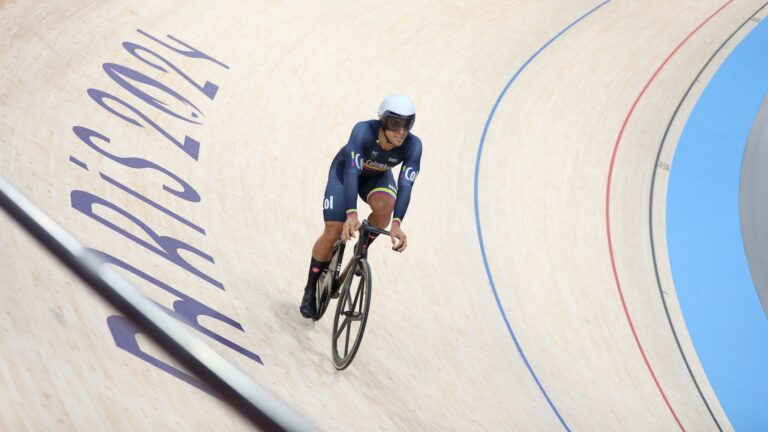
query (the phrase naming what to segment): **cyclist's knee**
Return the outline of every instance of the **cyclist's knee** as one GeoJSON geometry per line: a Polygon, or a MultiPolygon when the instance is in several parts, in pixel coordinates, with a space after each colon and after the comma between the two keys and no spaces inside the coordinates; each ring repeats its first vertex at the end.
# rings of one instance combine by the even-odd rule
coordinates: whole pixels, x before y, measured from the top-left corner
{"type": "Polygon", "coordinates": [[[380,196],[370,200],[370,205],[372,210],[374,214],[381,217],[385,216],[388,217],[393,213],[394,207],[395,202],[393,198],[386,196],[380,196]]]}

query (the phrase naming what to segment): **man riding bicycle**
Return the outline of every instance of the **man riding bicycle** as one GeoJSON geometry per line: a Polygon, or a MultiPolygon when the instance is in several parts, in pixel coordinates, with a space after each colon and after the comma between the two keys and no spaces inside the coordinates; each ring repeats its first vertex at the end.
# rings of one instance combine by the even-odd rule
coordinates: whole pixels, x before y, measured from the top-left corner
{"type": "Polygon", "coordinates": [[[418,137],[409,133],[415,121],[415,109],[410,97],[394,93],[383,100],[378,111],[379,119],[359,122],[354,127],[348,142],[337,154],[330,167],[324,198],[323,213],[326,229],[314,244],[308,278],[300,308],[302,316],[313,319],[316,315],[316,295],[315,286],[320,275],[329,263],[334,243],[341,237],[345,242],[353,237],[360,226],[357,210],[357,195],[370,205],[372,211],[367,220],[377,227],[383,229],[387,227],[393,214],[391,233],[393,249],[401,253],[407,248],[407,237],[400,226],[409,204],[412,186],[419,172],[422,144],[418,137]],[[390,170],[402,162],[397,186],[390,170]]]}

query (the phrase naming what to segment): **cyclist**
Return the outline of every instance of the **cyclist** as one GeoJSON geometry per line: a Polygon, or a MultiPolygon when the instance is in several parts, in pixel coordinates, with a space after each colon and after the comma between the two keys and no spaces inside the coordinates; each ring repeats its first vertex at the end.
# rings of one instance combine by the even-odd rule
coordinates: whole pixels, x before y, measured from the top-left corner
{"type": "MultiPolygon", "coordinates": [[[[412,100],[407,96],[399,94],[388,95],[381,103],[378,112],[379,119],[359,122],[354,126],[347,144],[338,152],[331,165],[324,196],[323,214],[325,223],[325,230],[314,244],[307,283],[300,308],[302,316],[313,319],[316,315],[316,282],[330,261],[333,245],[340,236],[345,241],[353,238],[360,225],[357,209],[357,198],[358,194],[373,210],[367,220],[378,228],[386,229],[392,217],[391,237],[394,251],[403,252],[407,246],[407,237],[400,227],[410,201],[411,189],[419,171],[422,148],[421,139],[410,133],[415,121],[415,110],[412,100]],[[391,170],[402,162],[397,186],[391,170]]],[[[373,234],[369,241],[376,239],[373,234]]]]}

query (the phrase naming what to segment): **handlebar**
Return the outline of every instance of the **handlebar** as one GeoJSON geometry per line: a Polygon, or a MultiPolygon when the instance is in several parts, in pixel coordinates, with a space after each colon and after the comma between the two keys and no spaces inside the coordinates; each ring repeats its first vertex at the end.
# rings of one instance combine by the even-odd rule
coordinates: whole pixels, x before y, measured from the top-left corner
{"type": "Polygon", "coordinates": [[[374,233],[381,234],[389,236],[391,235],[390,232],[382,229],[380,229],[370,224],[367,220],[363,220],[361,226],[359,230],[362,232],[366,231],[374,233]]]}

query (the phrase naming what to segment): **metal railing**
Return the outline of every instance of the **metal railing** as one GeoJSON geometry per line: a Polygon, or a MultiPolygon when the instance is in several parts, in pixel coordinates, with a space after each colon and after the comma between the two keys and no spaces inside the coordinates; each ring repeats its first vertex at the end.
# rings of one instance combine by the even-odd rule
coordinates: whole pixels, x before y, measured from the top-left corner
{"type": "Polygon", "coordinates": [[[270,431],[304,431],[316,429],[313,425],[300,416],[193,334],[182,324],[167,314],[116,273],[91,256],[77,240],[25,197],[0,176],[0,206],[45,247],[99,295],[122,314],[130,319],[147,335],[168,353],[218,393],[220,397],[258,428],[270,431]]]}

